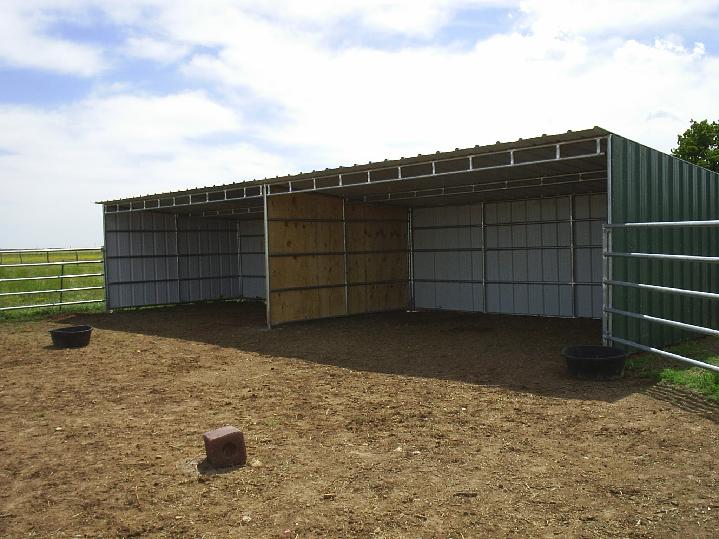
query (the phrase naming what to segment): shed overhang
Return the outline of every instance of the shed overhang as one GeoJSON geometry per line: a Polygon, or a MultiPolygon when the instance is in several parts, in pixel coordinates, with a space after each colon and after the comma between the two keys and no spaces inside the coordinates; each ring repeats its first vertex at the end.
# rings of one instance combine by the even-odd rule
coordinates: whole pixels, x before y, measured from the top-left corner
{"type": "Polygon", "coordinates": [[[350,201],[414,207],[463,204],[475,202],[606,191],[607,165],[607,141],[610,131],[596,127],[592,129],[463,149],[396,160],[378,162],[274,178],[99,202],[107,213],[153,211],[212,217],[254,218],[263,212],[262,196],[302,192],[311,192],[342,197],[350,201]]]}

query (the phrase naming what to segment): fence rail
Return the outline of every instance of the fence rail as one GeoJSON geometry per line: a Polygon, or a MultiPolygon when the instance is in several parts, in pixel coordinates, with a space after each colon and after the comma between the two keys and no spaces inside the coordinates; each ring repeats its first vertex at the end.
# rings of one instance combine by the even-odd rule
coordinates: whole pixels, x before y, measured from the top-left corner
{"type": "Polygon", "coordinates": [[[0,312],[54,308],[62,310],[63,306],[91,304],[99,304],[104,302],[104,257],[103,248],[82,248],[78,249],[34,249],[0,250],[0,312]]]}
{"type": "Polygon", "coordinates": [[[719,300],[719,294],[712,292],[662,286],[644,283],[622,281],[614,279],[612,261],[613,257],[709,263],[719,263],[719,256],[698,256],[694,255],[613,251],[613,232],[621,229],[678,228],[691,228],[708,227],[719,228],[719,220],[700,221],[652,222],[640,222],[609,224],[603,226],[603,260],[604,319],[603,336],[605,344],[615,343],[639,350],[656,354],[670,359],[719,373],[719,365],[712,364],[613,335],[613,316],[619,316],[672,327],[709,336],[719,336],[719,330],[697,325],[616,308],[613,304],[613,287],[623,287],[712,300],[719,300]]]}

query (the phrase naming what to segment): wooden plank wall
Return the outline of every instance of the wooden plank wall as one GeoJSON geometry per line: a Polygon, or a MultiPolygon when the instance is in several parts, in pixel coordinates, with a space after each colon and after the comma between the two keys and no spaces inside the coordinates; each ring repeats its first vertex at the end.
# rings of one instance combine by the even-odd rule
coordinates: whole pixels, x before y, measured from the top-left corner
{"type": "Polygon", "coordinates": [[[346,314],[344,277],[343,199],[313,194],[292,194],[271,197],[267,199],[268,226],[270,297],[270,324],[274,325],[285,322],[329,317],[346,314]]]}
{"type": "Polygon", "coordinates": [[[409,299],[407,213],[406,209],[379,207],[361,204],[347,204],[340,198],[314,194],[298,193],[267,197],[268,228],[268,274],[270,290],[269,321],[272,326],[287,322],[407,308],[409,299]]]}
{"type": "Polygon", "coordinates": [[[348,313],[353,314],[404,309],[408,308],[409,300],[408,241],[407,210],[403,208],[373,206],[365,204],[347,204],[345,210],[346,228],[348,302],[348,313]]]}

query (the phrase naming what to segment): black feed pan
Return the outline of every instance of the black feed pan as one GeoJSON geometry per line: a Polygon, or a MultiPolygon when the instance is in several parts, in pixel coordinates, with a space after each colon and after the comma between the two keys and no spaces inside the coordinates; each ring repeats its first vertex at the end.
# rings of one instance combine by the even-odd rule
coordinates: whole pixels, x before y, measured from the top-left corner
{"type": "Polygon", "coordinates": [[[55,346],[62,348],[80,348],[88,345],[90,340],[93,327],[86,325],[82,325],[80,326],[73,326],[50,330],[52,341],[55,346]]]}
{"type": "Polygon", "coordinates": [[[588,345],[566,347],[561,351],[566,360],[570,374],[577,378],[600,380],[608,380],[622,378],[624,370],[626,354],[623,350],[612,347],[588,345]]]}

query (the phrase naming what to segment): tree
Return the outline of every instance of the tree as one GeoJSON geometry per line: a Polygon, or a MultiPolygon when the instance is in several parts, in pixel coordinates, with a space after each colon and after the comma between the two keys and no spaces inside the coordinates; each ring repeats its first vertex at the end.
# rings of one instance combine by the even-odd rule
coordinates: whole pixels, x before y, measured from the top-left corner
{"type": "Polygon", "coordinates": [[[682,134],[678,136],[678,147],[672,150],[672,154],[677,157],[719,173],[719,121],[715,121],[711,123],[707,120],[699,122],[691,120],[689,128],[682,134]]]}

